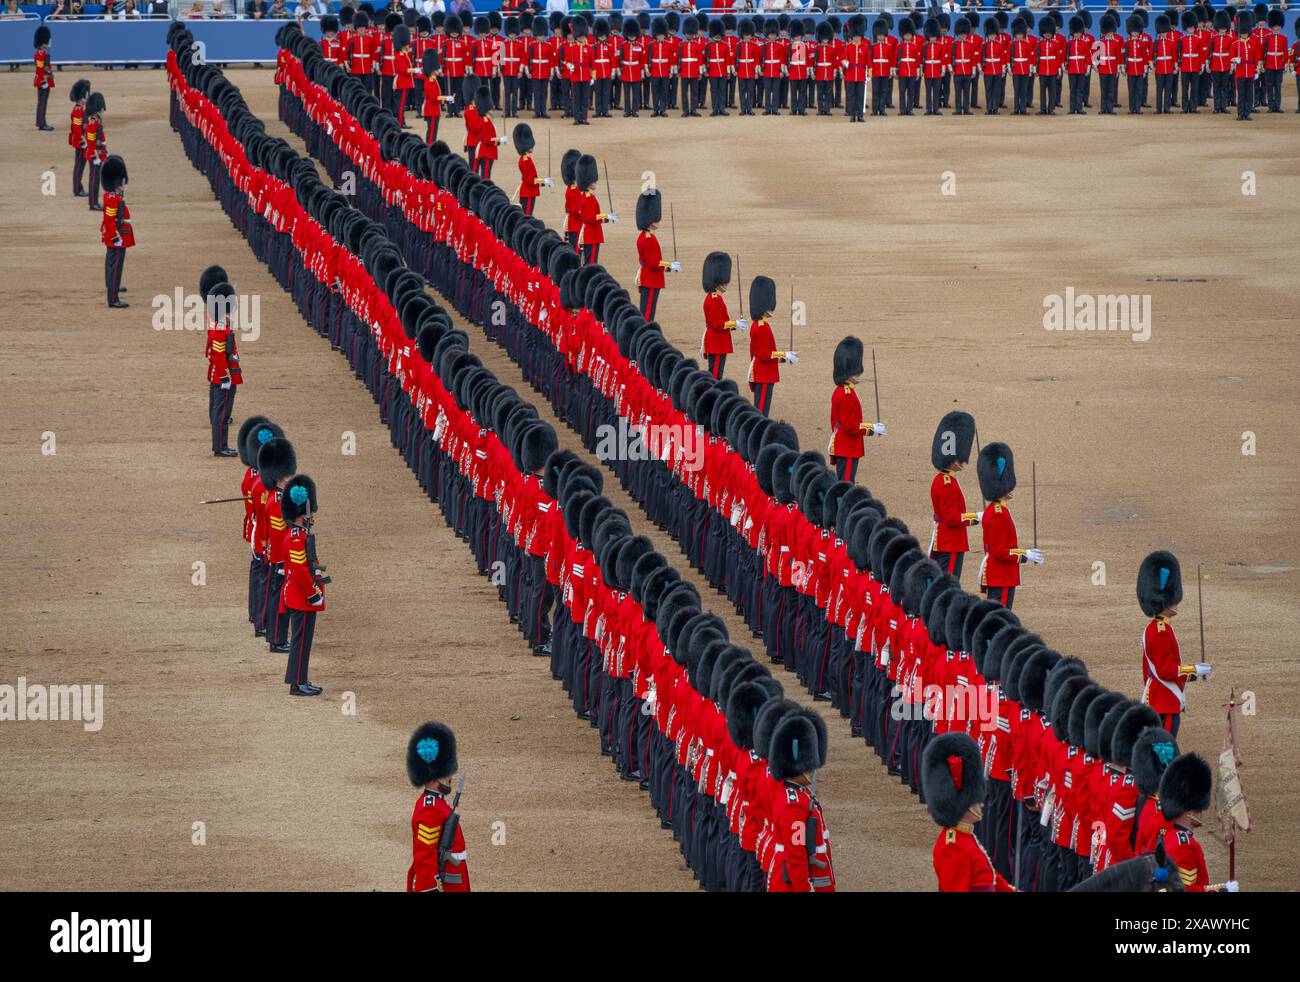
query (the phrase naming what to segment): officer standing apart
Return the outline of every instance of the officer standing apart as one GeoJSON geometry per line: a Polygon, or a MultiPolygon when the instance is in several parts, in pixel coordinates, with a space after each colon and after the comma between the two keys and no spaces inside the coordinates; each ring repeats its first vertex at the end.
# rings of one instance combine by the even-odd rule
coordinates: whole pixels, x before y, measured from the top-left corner
{"type": "Polygon", "coordinates": [[[450,728],[438,722],[426,722],[415,731],[408,742],[407,771],[411,784],[421,789],[411,819],[413,860],[407,875],[407,892],[470,892],[466,845],[459,818],[447,800],[451,787],[448,781],[458,770],[456,739],[450,728]]]}
{"type": "Polygon", "coordinates": [[[1186,702],[1184,692],[1187,681],[1210,677],[1213,668],[1207,664],[1183,664],[1177,639],[1171,623],[1182,597],[1181,568],[1176,556],[1166,551],[1154,551],[1144,559],[1139,569],[1137,581],[1137,596],[1142,612],[1151,618],[1142,637],[1142,702],[1155,710],[1166,730],[1176,739],[1186,702]]]}

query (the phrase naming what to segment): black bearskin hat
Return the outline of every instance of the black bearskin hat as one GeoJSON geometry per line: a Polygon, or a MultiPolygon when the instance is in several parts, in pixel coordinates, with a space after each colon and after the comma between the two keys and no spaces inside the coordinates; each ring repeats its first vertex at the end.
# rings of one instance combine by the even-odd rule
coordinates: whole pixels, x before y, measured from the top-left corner
{"type": "Polygon", "coordinates": [[[102,94],[98,92],[91,92],[87,97],[85,109],[85,114],[87,117],[96,115],[102,113],[106,108],[106,103],[102,94]]]}
{"type": "Polygon", "coordinates": [[[1100,730],[1102,721],[1108,712],[1126,698],[1119,692],[1104,691],[1088,704],[1084,724],[1084,736],[1082,745],[1086,753],[1097,759],[1106,759],[1110,747],[1102,748],[1100,740],[1100,730]]]}
{"type": "Polygon", "coordinates": [[[425,722],[413,733],[408,743],[407,768],[409,778],[413,786],[420,787],[454,774],[458,770],[456,740],[450,728],[443,724],[435,722],[425,722]]]}
{"type": "Polygon", "coordinates": [[[704,260],[702,272],[702,287],[705,292],[711,292],[730,282],[732,265],[731,258],[726,252],[715,251],[708,254],[704,260]]]}
{"type": "Polygon", "coordinates": [[[512,142],[517,153],[521,156],[535,148],[535,139],[530,126],[525,123],[518,123],[512,131],[512,142]]]}
{"type": "Polygon", "coordinates": [[[320,24],[322,33],[327,34],[339,31],[339,21],[337,16],[327,14],[321,18],[320,24]]]}
{"type": "Polygon", "coordinates": [[[1088,709],[1096,699],[1105,692],[1099,684],[1092,683],[1081,690],[1071,705],[1066,727],[1069,743],[1076,747],[1084,748],[1086,736],[1086,721],[1088,709]]]}
{"type": "Polygon", "coordinates": [[[765,276],[757,276],[751,282],[749,289],[749,301],[750,311],[749,316],[757,320],[770,313],[776,308],[776,288],[773,280],[765,276]]]}
{"type": "Polygon", "coordinates": [[[425,77],[432,77],[438,74],[440,69],[439,57],[437,52],[432,50],[426,50],[422,56],[422,66],[425,77]]]}
{"type": "Polygon", "coordinates": [[[481,115],[486,116],[491,112],[492,106],[491,94],[489,88],[485,85],[478,85],[474,91],[473,96],[473,101],[475,108],[481,115]]]}
{"type": "Polygon", "coordinates": [[[411,43],[410,29],[400,23],[393,27],[391,33],[393,47],[395,51],[401,51],[408,47],[411,43]]]}
{"type": "Polygon", "coordinates": [[[828,736],[826,723],[819,714],[809,709],[801,709],[782,718],[773,731],[767,753],[769,771],[778,781],[813,772],[826,764],[828,736]]]}
{"type": "Polygon", "coordinates": [[[258,452],[263,444],[277,437],[284,437],[283,430],[265,416],[255,415],[246,419],[239,429],[236,442],[240,460],[248,467],[256,467],[258,452]]]}
{"type": "Polygon", "coordinates": [[[280,437],[272,439],[261,445],[257,457],[257,469],[261,480],[265,488],[274,489],[280,481],[293,475],[296,471],[296,453],[291,443],[286,438],[280,437]]]}
{"type": "Polygon", "coordinates": [[[860,339],[853,336],[847,336],[838,343],[834,353],[833,362],[833,381],[836,386],[847,384],[854,378],[860,377],[864,373],[863,356],[863,345],[860,339]]]}
{"type": "Polygon", "coordinates": [[[225,270],[218,265],[211,265],[202,272],[199,282],[199,293],[206,306],[207,299],[213,288],[218,284],[228,282],[228,276],[225,270]]]}
{"type": "Polygon", "coordinates": [[[977,462],[977,473],[983,497],[990,502],[999,501],[1016,488],[1016,478],[1014,468],[1014,458],[1010,447],[1004,443],[994,442],[982,447],[977,462]]]}
{"type": "Polygon", "coordinates": [[[318,510],[316,485],[311,477],[300,474],[291,478],[283,490],[281,504],[282,515],[286,523],[291,523],[300,517],[314,515],[318,510]]]}
{"type": "Polygon", "coordinates": [[[1069,727],[1072,707],[1085,691],[1096,686],[1086,675],[1071,675],[1057,686],[1050,703],[1050,711],[1048,715],[1052,730],[1057,739],[1065,743],[1070,743],[1070,734],[1069,727]]]}
{"type": "Polygon", "coordinates": [[[1159,788],[1159,809],[1167,821],[1174,821],[1184,814],[1203,812],[1210,807],[1213,783],[1213,773],[1208,763],[1197,754],[1189,753],[1175,758],[1168,766],[1161,778],[1159,788]]]}
{"type": "Polygon", "coordinates": [[[1178,756],[1178,747],[1173,737],[1161,726],[1153,726],[1142,731],[1135,744],[1128,764],[1140,794],[1150,796],[1158,793],[1163,775],[1168,767],[1178,756]]]}
{"type": "Polygon", "coordinates": [[[941,471],[948,469],[953,462],[968,463],[974,440],[975,422],[971,414],[960,411],[951,411],[944,416],[936,429],[932,442],[932,463],[935,469],[941,471]]]}
{"type": "Polygon", "coordinates": [[[76,102],[86,98],[90,92],[90,84],[89,80],[83,78],[76,81],[70,89],[69,96],[71,102],[76,102]]]}
{"type": "Polygon", "coordinates": [[[109,155],[101,166],[100,171],[100,182],[105,191],[116,191],[128,182],[127,168],[123,159],[117,155],[109,155]]]}
{"type": "Polygon", "coordinates": [[[641,194],[637,199],[635,219],[637,228],[642,231],[647,230],[650,225],[657,224],[661,221],[662,213],[662,198],[658,191],[652,189],[641,194]]]}
{"type": "Polygon", "coordinates": [[[583,155],[579,150],[570,148],[562,156],[560,167],[562,179],[565,185],[572,185],[576,183],[576,174],[577,162],[583,155]]]}
{"type": "Polygon", "coordinates": [[[728,731],[734,743],[741,749],[751,749],[754,745],[754,728],[760,711],[764,705],[781,694],[780,684],[773,679],[765,677],[733,686],[726,705],[726,716],[728,731]]]}
{"type": "Polygon", "coordinates": [[[1165,610],[1178,606],[1183,596],[1180,564],[1172,553],[1165,551],[1151,552],[1142,562],[1137,576],[1137,596],[1142,612],[1150,617],[1155,617],[1165,610]]]}
{"type": "Polygon", "coordinates": [[[583,154],[578,159],[575,169],[575,178],[578,188],[584,191],[590,190],[599,180],[599,167],[593,155],[583,154]]]}
{"type": "Polygon", "coordinates": [[[51,39],[51,32],[48,26],[42,25],[35,30],[33,41],[33,47],[38,47],[50,43],[51,39]]]}
{"type": "Polygon", "coordinates": [[[1040,713],[1044,712],[1045,682],[1056,659],[1053,653],[1045,648],[1037,648],[1023,661],[1017,681],[1018,699],[1022,706],[1034,712],[1040,713]]]}
{"type": "Polygon", "coordinates": [[[936,823],[943,827],[955,827],[971,808],[984,802],[987,789],[986,779],[978,745],[964,733],[951,732],[934,737],[927,746],[923,754],[921,779],[923,796],[928,810],[936,823]]]}
{"type": "Polygon", "coordinates": [[[1151,727],[1160,725],[1160,718],[1151,707],[1139,703],[1130,705],[1119,718],[1111,734],[1110,753],[1112,761],[1123,766],[1130,766],[1136,743],[1142,732],[1151,727]]]}

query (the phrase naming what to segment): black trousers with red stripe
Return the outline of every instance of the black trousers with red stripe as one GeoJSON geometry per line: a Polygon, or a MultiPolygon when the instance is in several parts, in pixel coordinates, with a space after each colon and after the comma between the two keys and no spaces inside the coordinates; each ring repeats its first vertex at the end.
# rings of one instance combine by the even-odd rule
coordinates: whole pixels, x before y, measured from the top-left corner
{"type": "Polygon", "coordinates": [[[1012,609],[1016,587],[990,587],[986,586],[982,588],[987,598],[1001,604],[1008,609],[1012,609]]]}
{"type": "Polygon", "coordinates": [[[591,243],[581,245],[581,254],[583,263],[589,265],[597,263],[600,249],[600,243],[591,243]]]}
{"type": "Polygon", "coordinates": [[[721,380],[725,371],[726,354],[710,354],[706,356],[709,371],[711,375],[715,380],[721,380]]]}
{"type": "Polygon", "coordinates": [[[645,287],[639,287],[640,307],[641,316],[647,321],[654,320],[658,297],[661,288],[645,287]]]}
{"type": "Polygon", "coordinates": [[[532,216],[534,212],[537,199],[534,195],[533,197],[521,197],[520,202],[521,208],[526,216],[532,216]]]}
{"type": "Polygon", "coordinates": [[[232,420],[233,410],[237,388],[232,384],[224,390],[220,384],[211,383],[209,387],[209,417],[211,433],[212,451],[215,453],[229,448],[229,426],[232,420]]]}
{"type": "Polygon", "coordinates": [[[84,178],[86,162],[80,149],[74,148],[73,183],[73,187],[74,195],[80,196],[85,194],[84,183],[84,178]]]}
{"type": "Polygon", "coordinates": [[[288,609],[286,613],[289,629],[289,651],[285,679],[286,684],[299,685],[309,681],[309,663],[317,612],[288,609]]]}
{"type": "Polygon", "coordinates": [[[930,554],[930,558],[937,562],[942,568],[956,579],[960,581],[965,553],[955,552],[945,552],[935,551],[930,554]]]}
{"type": "MultiPolygon", "coordinates": [[[[106,248],[105,265],[105,282],[107,294],[107,302],[112,305],[118,302],[122,279],[126,251],[126,247],[114,247],[110,246],[106,248]]],[[[92,173],[92,189],[97,185],[95,178],[98,172],[96,168],[92,173]]]]}
{"type": "Polygon", "coordinates": [[[490,179],[491,171],[496,159],[479,156],[476,161],[475,172],[485,179],[490,179]]]}
{"type": "Polygon", "coordinates": [[[751,383],[750,387],[753,394],[755,407],[766,417],[770,415],[773,392],[775,383],[751,383]]]}
{"type": "Polygon", "coordinates": [[[262,626],[268,645],[282,645],[286,643],[288,626],[288,615],[279,611],[280,601],[285,579],[283,565],[278,564],[268,566],[265,581],[263,604],[263,621],[262,626]]]}
{"type": "Polygon", "coordinates": [[[832,455],[831,460],[835,468],[838,480],[851,482],[855,482],[859,463],[861,458],[836,456],[832,455]]]}
{"type": "Polygon", "coordinates": [[[440,117],[427,117],[426,143],[433,144],[437,139],[440,120],[440,117]]]}
{"type": "Polygon", "coordinates": [[[1161,724],[1166,731],[1169,732],[1171,737],[1176,738],[1181,722],[1181,713],[1168,713],[1166,714],[1160,714],[1161,724]]]}

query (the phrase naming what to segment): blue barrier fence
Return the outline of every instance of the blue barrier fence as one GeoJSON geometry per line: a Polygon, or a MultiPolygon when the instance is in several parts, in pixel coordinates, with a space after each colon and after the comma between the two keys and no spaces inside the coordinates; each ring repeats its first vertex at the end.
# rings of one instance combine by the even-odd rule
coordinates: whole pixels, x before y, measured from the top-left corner
{"type": "MultiPolygon", "coordinates": [[[[165,19],[137,20],[72,19],[48,21],[52,34],[51,56],[54,64],[157,64],[166,57],[165,35],[171,22],[165,19]]],[[[286,22],[279,20],[243,20],[186,20],[187,27],[204,46],[206,60],[215,63],[273,63],[276,57],[275,32],[286,22]]],[[[27,19],[0,20],[0,63],[30,64],[32,57],[32,36],[40,21],[34,14],[27,19]]],[[[1300,10],[1285,11],[1287,36],[1293,39],[1300,10]]],[[[311,36],[320,37],[319,22],[306,21],[303,28],[311,36]]],[[[966,14],[974,21],[991,15],[966,14]]],[[[815,21],[825,15],[811,14],[815,21]]]]}

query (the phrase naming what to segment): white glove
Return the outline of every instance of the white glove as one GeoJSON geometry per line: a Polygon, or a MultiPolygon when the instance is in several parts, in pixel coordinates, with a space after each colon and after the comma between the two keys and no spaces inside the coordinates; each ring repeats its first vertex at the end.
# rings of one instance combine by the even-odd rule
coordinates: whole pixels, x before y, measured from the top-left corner
{"type": "Polygon", "coordinates": [[[232,386],[232,381],[228,380],[221,383],[219,387],[223,390],[229,390],[232,386]]]}
{"type": "Polygon", "coordinates": [[[1213,666],[1207,663],[1197,663],[1195,666],[1195,678],[1200,679],[1208,679],[1212,676],[1213,666]]]}
{"type": "Polygon", "coordinates": [[[543,179],[543,186],[549,187],[553,187],[553,179],[549,178],[543,179]]]}
{"type": "Polygon", "coordinates": [[[682,268],[680,261],[673,260],[669,265],[669,270],[672,272],[681,272],[682,268]]]}
{"type": "Polygon", "coordinates": [[[797,353],[793,351],[789,351],[785,353],[785,358],[788,363],[793,364],[798,363],[797,353]]]}
{"type": "Polygon", "coordinates": [[[497,138],[495,142],[499,145],[504,145],[509,138],[503,135],[497,138]]]}
{"type": "Polygon", "coordinates": [[[1025,551],[1025,557],[1028,562],[1035,564],[1042,564],[1044,561],[1044,556],[1041,550],[1034,548],[1025,551]]]}
{"type": "Polygon", "coordinates": [[[884,423],[876,422],[870,426],[870,433],[874,436],[882,436],[886,435],[886,427],[884,423]]]}
{"type": "Polygon", "coordinates": [[[608,214],[606,220],[610,223],[618,223],[618,216],[615,214],[608,214]]]}
{"type": "Polygon", "coordinates": [[[743,318],[738,318],[735,323],[737,330],[744,331],[748,330],[750,326],[750,320],[743,318]]]}
{"type": "Polygon", "coordinates": [[[1235,880],[1228,880],[1223,886],[1223,892],[1235,893],[1239,892],[1239,882],[1235,880]]]}

